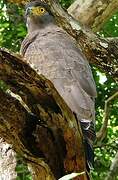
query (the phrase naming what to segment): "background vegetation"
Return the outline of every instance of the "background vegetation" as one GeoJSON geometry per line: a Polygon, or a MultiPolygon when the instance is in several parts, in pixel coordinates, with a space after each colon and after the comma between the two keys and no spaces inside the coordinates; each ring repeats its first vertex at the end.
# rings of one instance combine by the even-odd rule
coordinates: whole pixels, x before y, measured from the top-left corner
{"type": "MultiPolygon", "coordinates": [[[[3,47],[10,49],[10,50],[15,52],[19,52],[20,46],[21,43],[26,34],[26,32],[25,21],[23,15],[23,11],[24,11],[22,7],[19,7],[12,4],[7,4],[4,0],[0,0],[0,46],[3,47]]],[[[92,174],[93,178],[94,179],[98,180],[103,180],[107,174],[113,158],[118,150],[118,118],[117,120],[118,114],[118,101],[114,100],[111,104],[111,108],[108,126],[108,132],[107,136],[102,145],[95,147],[95,166],[92,174]]],[[[98,131],[103,123],[102,118],[103,120],[104,110],[104,106],[105,100],[106,100],[112,95],[113,95],[117,88],[116,84],[110,77],[106,77],[97,67],[92,67],[93,72],[96,83],[97,88],[98,96],[96,100],[96,131],[98,131]]],[[[118,37],[118,12],[117,12],[108,20],[100,32],[98,32],[98,35],[105,37],[118,37]]],[[[18,174],[18,178],[19,180],[23,179],[26,180],[31,179],[31,178],[25,164],[23,164],[21,159],[18,158],[18,164],[16,168],[16,170],[18,174]]],[[[67,8],[72,2],[72,0],[61,0],[60,2],[64,8],[67,8]]]]}

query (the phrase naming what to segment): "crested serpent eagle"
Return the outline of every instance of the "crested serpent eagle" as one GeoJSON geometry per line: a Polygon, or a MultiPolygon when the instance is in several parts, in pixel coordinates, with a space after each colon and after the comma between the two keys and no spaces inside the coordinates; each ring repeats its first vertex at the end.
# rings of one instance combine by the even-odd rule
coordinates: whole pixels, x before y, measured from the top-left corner
{"type": "Polygon", "coordinates": [[[91,169],[93,162],[93,143],[95,139],[95,115],[94,102],[96,95],[96,88],[94,80],[92,74],[91,69],[86,58],[81,51],[77,46],[75,40],[60,27],[56,23],[54,18],[49,9],[47,4],[40,1],[34,1],[27,4],[25,13],[26,19],[26,24],[28,31],[27,35],[23,41],[21,47],[21,53],[26,60],[30,63],[35,65],[40,73],[44,75],[50,80],[51,80],[58,91],[73,112],[75,112],[81,125],[83,134],[84,135],[86,154],[87,166],[91,169]]]}

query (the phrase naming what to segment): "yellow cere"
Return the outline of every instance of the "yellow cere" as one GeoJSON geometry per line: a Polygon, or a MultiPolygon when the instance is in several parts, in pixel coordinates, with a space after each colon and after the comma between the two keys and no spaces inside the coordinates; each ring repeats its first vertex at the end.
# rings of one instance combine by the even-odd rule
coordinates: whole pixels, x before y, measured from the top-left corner
{"type": "Polygon", "coordinates": [[[41,6],[37,7],[33,7],[32,9],[32,13],[35,15],[41,15],[45,13],[46,11],[44,7],[39,7],[41,6]]]}

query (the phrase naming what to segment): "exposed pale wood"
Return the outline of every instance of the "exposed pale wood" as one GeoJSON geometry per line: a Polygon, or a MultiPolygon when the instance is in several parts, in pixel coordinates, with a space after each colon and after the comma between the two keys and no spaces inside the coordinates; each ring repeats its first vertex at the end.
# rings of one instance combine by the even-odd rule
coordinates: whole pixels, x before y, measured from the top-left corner
{"type": "Polygon", "coordinates": [[[77,20],[83,24],[90,28],[95,32],[99,31],[107,20],[117,11],[118,11],[118,1],[116,0],[106,0],[108,1],[102,0],[87,0],[80,2],[80,0],[76,0],[69,8],[68,10],[69,14],[70,14],[77,20]]]}
{"type": "Polygon", "coordinates": [[[3,180],[7,180],[7,179],[11,180],[15,180],[17,176],[16,167],[17,162],[16,158],[16,154],[12,149],[11,145],[7,144],[1,137],[0,139],[0,179],[3,180]]]}

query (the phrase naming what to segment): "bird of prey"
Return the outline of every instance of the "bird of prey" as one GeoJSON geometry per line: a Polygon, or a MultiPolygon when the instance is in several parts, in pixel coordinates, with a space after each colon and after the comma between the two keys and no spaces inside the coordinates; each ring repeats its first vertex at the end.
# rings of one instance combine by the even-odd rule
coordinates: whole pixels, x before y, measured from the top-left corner
{"type": "Polygon", "coordinates": [[[93,142],[95,139],[95,117],[94,100],[96,96],[96,88],[94,80],[91,71],[90,67],[86,58],[81,51],[77,46],[75,40],[60,27],[58,27],[53,16],[50,11],[48,5],[39,0],[31,2],[26,5],[26,13],[25,11],[27,30],[28,28],[28,33],[21,45],[21,53],[26,60],[30,63],[35,65],[41,74],[45,75],[49,80],[51,80],[58,91],[73,112],[75,112],[80,122],[84,136],[86,149],[86,155],[88,166],[91,167],[93,162],[93,149],[92,151],[93,142]]]}

